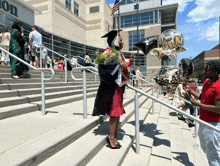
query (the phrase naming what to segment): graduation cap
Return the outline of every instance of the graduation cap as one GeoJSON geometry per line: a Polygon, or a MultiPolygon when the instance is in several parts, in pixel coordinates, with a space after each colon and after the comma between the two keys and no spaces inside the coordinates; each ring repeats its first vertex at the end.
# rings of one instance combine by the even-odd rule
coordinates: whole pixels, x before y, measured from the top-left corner
{"type": "Polygon", "coordinates": [[[155,35],[157,36],[152,36],[148,37],[134,45],[139,48],[140,48],[145,55],[147,55],[149,53],[150,49],[157,47],[157,43],[159,35],[155,35]]]}
{"type": "Polygon", "coordinates": [[[109,32],[100,38],[106,38],[107,36],[107,42],[109,46],[112,46],[112,42],[115,38],[117,35],[119,31],[122,31],[120,30],[113,30],[109,32]]]}

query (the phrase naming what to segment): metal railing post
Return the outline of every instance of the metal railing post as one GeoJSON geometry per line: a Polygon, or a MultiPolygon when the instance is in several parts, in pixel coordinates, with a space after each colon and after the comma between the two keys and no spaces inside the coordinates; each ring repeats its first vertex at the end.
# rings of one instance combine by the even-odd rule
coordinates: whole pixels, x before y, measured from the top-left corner
{"type": "MultiPolygon", "coordinates": [[[[198,123],[199,122],[195,121],[195,138],[197,138],[198,134],[198,123]]],[[[198,114],[198,107],[195,107],[195,112],[196,110],[195,115],[197,118],[198,114]]]]}
{"type": "MultiPolygon", "coordinates": [[[[41,86],[42,100],[42,115],[45,115],[45,84],[44,77],[44,73],[45,72],[41,71],[41,86]]],[[[42,47],[40,47],[40,58],[39,56],[40,60],[40,68],[43,68],[43,62],[42,51],[42,47]]]]}
{"type": "Polygon", "coordinates": [[[83,103],[84,115],[84,119],[88,118],[87,117],[87,99],[86,90],[87,92],[86,87],[86,72],[84,68],[83,73],[83,103]]]}
{"type": "MultiPolygon", "coordinates": [[[[163,101],[140,90],[128,84],[127,83],[127,87],[135,91],[135,97],[134,95],[135,101],[135,127],[136,145],[136,153],[140,153],[139,130],[139,121],[138,116],[137,116],[139,112],[138,111],[138,100],[137,93],[139,93],[147,97],[148,97],[153,100],[157,100],[155,101],[169,108],[186,116],[194,120],[198,123],[202,124],[220,133],[220,129],[200,119],[187,113],[186,112],[179,109],[163,101]]],[[[195,149],[199,146],[195,144],[193,145],[193,149],[195,149]]],[[[197,135],[196,133],[195,135],[197,135]]]]}
{"type": "MultiPolygon", "coordinates": [[[[42,109],[41,107],[42,111],[42,114],[45,115],[45,81],[49,81],[50,80],[54,77],[55,73],[53,69],[47,68],[49,69],[43,68],[38,68],[34,67],[28,63],[16,56],[0,47],[0,50],[5,52],[12,57],[16,59],[25,65],[26,65],[31,68],[35,70],[41,71],[41,87],[42,103],[42,107],[41,105],[42,109]],[[50,70],[52,72],[52,76],[49,78],[44,78],[44,73],[43,71],[45,70],[50,70]]],[[[42,50],[40,47],[40,52],[41,54],[42,50]]],[[[39,50],[35,50],[38,52],[39,52],[39,50]]],[[[42,67],[42,62],[41,65],[42,67]]],[[[40,56],[39,58],[41,58],[40,56]]]]}
{"type": "Polygon", "coordinates": [[[135,93],[135,97],[134,95],[135,101],[135,128],[136,142],[136,153],[139,154],[140,152],[140,145],[139,130],[139,115],[138,100],[138,95],[136,91],[135,93]]]}
{"type": "Polygon", "coordinates": [[[66,58],[64,59],[65,65],[65,82],[68,82],[67,77],[67,62],[66,58]]]}
{"type": "MultiPolygon", "coordinates": [[[[154,100],[152,98],[152,114],[154,114],[154,100]]],[[[152,95],[154,98],[154,87],[152,87],[152,95]]]]}
{"type": "Polygon", "coordinates": [[[45,115],[45,84],[44,77],[44,73],[42,70],[41,75],[41,86],[42,100],[42,115],[45,115]]]}
{"type": "Polygon", "coordinates": [[[140,80],[138,76],[138,89],[140,89],[140,80]]]}
{"type": "Polygon", "coordinates": [[[87,118],[87,97],[86,90],[87,92],[86,87],[86,71],[84,70],[89,70],[93,72],[93,71],[98,72],[98,70],[96,68],[92,67],[84,67],[80,66],[82,67],[77,67],[72,69],[71,74],[72,79],[75,80],[82,80],[83,82],[83,109],[84,119],[87,118]],[[83,70],[83,78],[75,78],[73,74],[74,70],[83,70]]]}
{"type": "MultiPolygon", "coordinates": [[[[95,73],[95,83],[97,80],[97,75],[95,73]]],[[[96,70],[97,68],[97,66],[95,65],[96,70]]]]}
{"type": "MultiPolygon", "coordinates": [[[[43,63],[42,51],[42,47],[40,47],[40,67],[41,69],[43,65],[42,61],[43,63]]],[[[36,47],[36,49],[37,49],[37,48],[36,47]]]]}
{"type": "Polygon", "coordinates": [[[159,87],[157,87],[157,99],[159,96],[159,87]]]}

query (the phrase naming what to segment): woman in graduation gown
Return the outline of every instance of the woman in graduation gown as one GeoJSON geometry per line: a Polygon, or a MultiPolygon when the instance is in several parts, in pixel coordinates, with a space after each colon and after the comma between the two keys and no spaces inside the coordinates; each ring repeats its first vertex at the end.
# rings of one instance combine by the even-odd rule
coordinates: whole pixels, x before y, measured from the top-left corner
{"type": "MultiPolygon", "coordinates": [[[[93,113],[93,116],[101,115],[105,115],[106,114],[110,116],[109,123],[109,136],[107,136],[106,140],[110,148],[115,149],[119,149],[121,146],[117,140],[119,122],[120,118],[120,116],[124,114],[125,112],[124,108],[123,107],[123,95],[125,87],[126,82],[126,78],[125,77],[130,74],[129,73],[127,67],[130,67],[132,62],[134,58],[134,54],[132,53],[131,53],[129,62],[126,62],[124,57],[121,53],[121,60],[120,69],[121,67],[123,73],[122,76],[122,81],[121,88],[115,81],[118,76],[118,71],[113,75],[112,75],[107,71],[108,67],[109,66],[103,65],[99,65],[98,67],[100,79],[100,84],[95,101],[93,113]]],[[[103,36],[103,37],[107,37],[107,41],[110,47],[114,46],[119,52],[123,48],[123,44],[122,37],[117,35],[118,31],[114,30],[103,36]]],[[[111,48],[107,48],[107,50],[109,49],[111,48]]]]}

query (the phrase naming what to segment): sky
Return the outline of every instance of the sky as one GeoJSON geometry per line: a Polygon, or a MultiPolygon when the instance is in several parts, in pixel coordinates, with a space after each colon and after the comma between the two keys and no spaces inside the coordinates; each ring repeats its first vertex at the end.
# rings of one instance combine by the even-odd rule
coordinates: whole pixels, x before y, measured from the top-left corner
{"type": "MultiPolygon", "coordinates": [[[[177,30],[183,34],[185,40],[184,47],[187,51],[178,54],[178,62],[183,58],[189,58],[190,56],[195,57],[205,50],[209,50],[219,44],[219,30],[220,4],[220,0],[163,0],[162,3],[163,5],[173,3],[178,3],[177,22],[177,30]]],[[[110,4],[114,3],[115,0],[106,0],[110,4]]]]}

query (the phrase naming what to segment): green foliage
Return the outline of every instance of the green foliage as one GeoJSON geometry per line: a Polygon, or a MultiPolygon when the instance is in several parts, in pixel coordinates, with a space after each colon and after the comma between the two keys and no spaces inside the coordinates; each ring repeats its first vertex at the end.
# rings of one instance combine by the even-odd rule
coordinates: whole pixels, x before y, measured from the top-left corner
{"type": "Polygon", "coordinates": [[[106,54],[106,57],[102,57],[101,54],[103,53],[100,53],[97,57],[95,61],[96,64],[100,64],[103,65],[107,58],[113,57],[114,55],[114,57],[119,55],[119,54],[116,48],[113,46],[114,47],[110,47],[111,51],[111,52],[106,54]]]}

